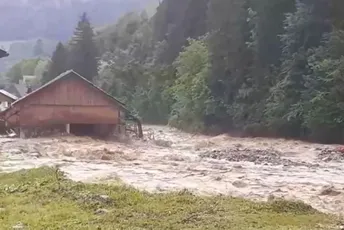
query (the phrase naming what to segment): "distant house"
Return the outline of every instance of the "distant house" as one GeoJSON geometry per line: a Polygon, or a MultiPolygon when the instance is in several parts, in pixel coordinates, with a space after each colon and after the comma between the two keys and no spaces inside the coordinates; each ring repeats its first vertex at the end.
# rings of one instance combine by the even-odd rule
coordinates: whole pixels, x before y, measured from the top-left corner
{"type": "Polygon", "coordinates": [[[9,107],[11,103],[12,103],[18,99],[19,98],[14,95],[4,90],[0,90],[0,111],[3,111],[9,107]]]}
{"type": "Polygon", "coordinates": [[[39,78],[37,76],[33,75],[25,75],[24,74],[23,79],[24,84],[28,86],[37,85],[37,82],[39,82],[39,78]]]}
{"type": "Polygon", "coordinates": [[[5,51],[1,49],[0,50],[0,58],[6,57],[10,55],[5,51]]]}
{"type": "Polygon", "coordinates": [[[25,137],[27,130],[34,129],[38,127],[45,127],[58,126],[67,132],[77,135],[102,136],[108,136],[116,132],[121,132],[125,131],[125,120],[128,119],[134,120],[138,124],[139,136],[142,137],[142,129],[140,121],[132,115],[125,107],[125,105],[72,70],[69,70],[41,87],[12,103],[10,108],[0,113],[1,118],[5,121],[7,128],[20,128],[20,136],[25,137]]]}

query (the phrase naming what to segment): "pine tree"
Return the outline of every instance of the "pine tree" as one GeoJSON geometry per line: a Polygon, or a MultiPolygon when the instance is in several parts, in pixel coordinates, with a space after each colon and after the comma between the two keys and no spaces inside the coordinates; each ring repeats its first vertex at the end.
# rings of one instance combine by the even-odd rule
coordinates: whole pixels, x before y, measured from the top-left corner
{"type": "Polygon", "coordinates": [[[35,57],[40,56],[44,54],[44,45],[42,40],[40,39],[39,38],[36,42],[36,43],[33,50],[33,54],[35,57]]]}
{"type": "Polygon", "coordinates": [[[254,25],[255,32],[256,36],[254,39],[256,44],[256,50],[257,60],[262,67],[267,67],[271,65],[278,65],[280,61],[282,50],[282,44],[280,40],[280,35],[284,33],[284,22],[286,13],[289,13],[295,11],[295,0],[251,0],[250,9],[256,13],[255,18],[254,25]]]}
{"type": "Polygon", "coordinates": [[[94,40],[94,33],[86,13],[84,13],[81,18],[74,32],[74,35],[71,41],[70,45],[71,49],[70,48],[69,63],[69,68],[72,69],[87,79],[91,81],[96,77],[98,73],[98,69],[97,50],[94,40]]]}
{"type": "Polygon", "coordinates": [[[42,82],[43,84],[53,79],[65,71],[66,71],[67,67],[66,62],[67,56],[67,52],[64,46],[61,42],[59,42],[53,54],[49,68],[47,73],[42,76],[42,82]]]}
{"type": "Polygon", "coordinates": [[[248,41],[249,31],[247,20],[247,1],[237,0],[211,0],[209,5],[208,14],[208,25],[210,33],[209,44],[211,67],[211,74],[210,87],[212,95],[218,104],[214,119],[215,122],[221,121],[223,128],[227,129],[232,128],[234,114],[230,114],[231,111],[236,111],[242,113],[238,110],[231,110],[231,107],[234,104],[240,89],[245,82],[245,77],[248,73],[248,68],[251,61],[251,56],[250,51],[247,47],[246,42],[248,41]]]}
{"type": "Polygon", "coordinates": [[[192,37],[196,39],[206,33],[206,17],[207,7],[209,0],[166,0],[158,6],[158,11],[153,20],[154,28],[154,37],[157,41],[161,41],[165,40],[167,43],[167,48],[163,55],[160,58],[163,63],[170,64],[173,62],[182,50],[183,46],[187,44],[187,39],[192,37]]]}
{"type": "Polygon", "coordinates": [[[267,110],[266,117],[268,117],[270,127],[279,133],[286,136],[295,137],[302,135],[307,135],[303,125],[303,114],[305,113],[302,101],[302,92],[306,90],[305,85],[304,76],[312,73],[308,61],[308,54],[310,50],[319,46],[323,41],[323,36],[331,31],[330,18],[330,1],[322,0],[311,1],[309,0],[299,1],[296,4],[296,12],[287,14],[285,21],[285,33],[280,36],[282,45],[282,63],[280,68],[280,72],[276,85],[272,88],[267,110]]]}

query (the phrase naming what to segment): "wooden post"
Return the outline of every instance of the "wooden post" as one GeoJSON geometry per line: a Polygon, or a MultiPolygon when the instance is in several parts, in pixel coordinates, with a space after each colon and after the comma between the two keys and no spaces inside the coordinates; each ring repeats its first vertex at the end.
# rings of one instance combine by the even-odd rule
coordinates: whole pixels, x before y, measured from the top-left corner
{"type": "Polygon", "coordinates": [[[66,133],[69,134],[70,134],[70,124],[66,124],[66,133]]]}
{"type": "Polygon", "coordinates": [[[143,133],[142,124],[140,120],[138,119],[136,119],[137,124],[138,128],[138,132],[139,138],[143,138],[143,133]]]}
{"type": "Polygon", "coordinates": [[[23,128],[20,128],[20,138],[25,139],[26,138],[25,131],[23,128]]]}
{"type": "Polygon", "coordinates": [[[119,124],[119,134],[121,135],[125,135],[126,133],[126,131],[125,124],[119,124]]]}
{"type": "Polygon", "coordinates": [[[139,138],[143,138],[143,133],[142,124],[139,118],[136,117],[129,113],[127,115],[127,119],[131,120],[132,121],[136,122],[138,130],[138,136],[139,138]]]}

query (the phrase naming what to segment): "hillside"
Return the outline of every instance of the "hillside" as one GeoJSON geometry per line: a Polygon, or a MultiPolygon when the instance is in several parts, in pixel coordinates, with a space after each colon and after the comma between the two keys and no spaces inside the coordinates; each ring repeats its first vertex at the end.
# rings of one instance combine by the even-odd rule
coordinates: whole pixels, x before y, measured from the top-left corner
{"type": "Polygon", "coordinates": [[[22,0],[14,1],[0,0],[0,13],[2,21],[0,25],[1,32],[0,35],[0,47],[10,53],[9,57],[0,60],[0,73],[6,73],[10,67],[24,59],[33,58],[33,49],[38,38],[42,38],[44,47],[45,56],[49,57],[55,48],[58,41],[66,41],[70,38],[77,23],[79,17],[83,12],[87,12],[96,32],[100,29],[113,24],[120,16],[132,11],[144,9],[152,16],[158,3],[157,0],[96,0],[56,0],[52,1],[30,0],[22,0]]]}
{"type": "Polygon", "coordinates": [[[144,8],[156,0],[68,0],[56,0],[52,1],[34,0],[26,0],[14,1],[0,0],[0,13],[2,21],[0,25],[0,41],[23,40],[31,39],[39,37],[55,40],[65,40],[69,38],[77,21],[79,16],[84,12],[88,13],[93,24],[97,26],[111,23],[123,14],[129,11],[138,10],[144,8]]]}
{"type": "Polygon", "coordinates": [[[300,1],[280,0],[247,1],[235,0],[163,0],[152,19],[148,19],[145,15],[127,15],[120,20],[117,26],[107,29],[102,33],[100,45],[104,65],[99,74],[100,84],[103,88],[122,100],[146,122],[168,124],[192,132],[222,133],[229,132],[239,135],[299,138],[327,143],[344,143],[344,104],[343,100],[344,36],[344,0],[304,0],[300,1]]]}
{"type": "MultiPolygon", "coordinates": [[[[0,73],[4,73],[5,72],[14,65],[24,59],[27,59],[34,58],[34,48],[37,41],[37,39],[31,39],[27,40],[4,41],[0,41],[0,48],[4,49],[10,53],[10,56],[0,59],[0,73]]],[[[43,45],[44,56],[49,57],[52,53],[56,47],[57,41],[55,40],[42,39],[43,45]]],[[[1,79],[0,82],[1,84],[1,79]]]]}

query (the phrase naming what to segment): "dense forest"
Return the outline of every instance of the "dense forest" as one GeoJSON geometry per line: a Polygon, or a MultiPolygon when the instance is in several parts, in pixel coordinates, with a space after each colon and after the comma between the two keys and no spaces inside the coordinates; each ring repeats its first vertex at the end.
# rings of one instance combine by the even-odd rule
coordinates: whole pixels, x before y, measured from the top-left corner
{"type": "Polygon", "coordinates": [[[41,78],[43,83],[69,68],[74,68],[107,91],[121,100],[146,123],[168,124],[186,131],[212,133],[228,132],[242,135],[296,138],[329,143],[344,142],[344,2],[340,0],[165,0],[160,3],[154,16],[150,17],[144,12],[134,12],[124,15],[115,23],[94,34],[86,16],[81,19],[73,37],[68,44],[59,44],[46,71],[41,78]]]}

